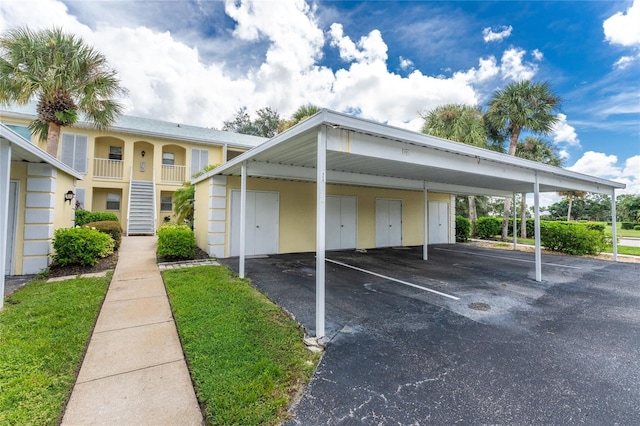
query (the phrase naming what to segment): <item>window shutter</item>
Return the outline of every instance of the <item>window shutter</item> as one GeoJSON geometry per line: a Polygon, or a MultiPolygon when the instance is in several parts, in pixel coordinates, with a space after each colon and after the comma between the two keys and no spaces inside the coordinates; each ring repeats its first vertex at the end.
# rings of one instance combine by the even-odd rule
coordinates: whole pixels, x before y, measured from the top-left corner
{"type": "Polygon", "coordinates": [[[60,161],[80,173],[87,173],[88,136],[83,135],[65,134],[62,135],[62,141],[60,153],[60,161]]]}
{"type": "Polygon", "coordinates": [[[81,135],[75,135],[76,142],[75,146],[75,150],[74,169],[81,173],[87,173],[87,158],[88,144],[88,140],[87,136],[81,135]]]}
{"type": "Polygon", "coordinates": [[[192,151],[191,174],[192,176],[202,170],[204,167],[208,165],[208,150],[202,149],[195,149],[195,147],[192,151]]]}
{"type": "Polygon", "coordinates": [[[69,167],[74,168],[74,153],[75,139],[74,135],[68,134],[62,134],[62,141],[60,153],[60,161],[69,167]]]}

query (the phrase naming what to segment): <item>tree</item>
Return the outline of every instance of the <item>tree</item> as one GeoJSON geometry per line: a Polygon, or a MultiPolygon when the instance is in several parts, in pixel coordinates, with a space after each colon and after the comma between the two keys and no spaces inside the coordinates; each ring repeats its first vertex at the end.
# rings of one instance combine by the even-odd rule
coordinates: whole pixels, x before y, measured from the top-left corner
{"type": "Polygon", "coordinates": [[[312,104],[306,104],[299,107],[293,114],[289,120],[282,120],[280,126],[280,130],[281,132],[303,121],[321,111],[322,109],[312,104]]]}
{"type": "MultiPolygon", "coordinates": [[[[423,133],[475,146],[486,148],[488,138],[481,108],[472,106],[460,104],[447,104],[436,108],[423,115],[424,123],[422,130],[423,133]]],[[[477,212],[475,204],[475,196],[469,194],[468,199],[469,208],[468,211],[471,224],[471,234],[475,236],[475,223],[477,219],[477,212]]]]}
{"type": "Polygon", "coordinates": [[[61,127],[75,124],[81,114],[99,129],[108,128],[122,111],[122,105],[114,99],[125,93],[114,70],[109,67],[105,56],[74,35],[64,33],[60,28],[32,31],[27,28],[8,30],[0,38],[0,104],[6,105],[14,103],[23,105],[37,98],[37,119],[30,124],[30,128],[42,141],[46,140],[46,151],[53,156],[57,156],[61,127]]]}
{"type": "Polygon", "coordinates": [[[240,108],[232,119],[228,121],[224,121],[222,129],[226,131],[270,138],[277,134],[281,121],[281,119],[277,111],[269,107],[265,107],[256,111],[257,118],[253,121],[245,108],[240,108]]]}
{"type": "MultiPolygon", "coordinates": [[[[497,90],[492,96],[488,104],[488,109],[485,115],[485,120],[494,133],[505,133],[509,135],[509,144],[508,155],[515,155],[519,136],[523,130],[527,130],[535,134],[546,135],[550,133],[558,120],[556,113],[560,107],[561,99],[553,93],[548,83],[532,83],[527,80],[510,83],[502,90],[497,90]]],[[[506,239],[511,200],[506,197],[503,218],[502,238],[506,239]]]]}
{"type": "Polygon", "coordinates": [[[617,214],[621,221],[632,222],[640,222],[640,195],[623,194],[617,197],[616,204],[617,210],[617,214]]]}
{"type": "Polygon", "coordinates": [[[559,195],[567,198],[568,200],[568,205],[567,216],[566,220],[569,221],[571,220],[571,213],[573,201],[575,199],[582,199],[588,194],[584,191],[565,191],[561,192],[558,192],[559,195]]]}
{"type": "MultiPolygon", "coordinates": [[[[526,137],[523,142],[518,142],[516,148],[516,156],[533,161],[555,166],[562,166],[562,159],[555,148],[548,142],[540,138],[534,137],[526,137]]],[[[521,209],[520,213],[521,219],[520,221],[521,227],[520,233],[522,238],[527,238],[526,229],[526,193],[521,193],[521,209]]]]}

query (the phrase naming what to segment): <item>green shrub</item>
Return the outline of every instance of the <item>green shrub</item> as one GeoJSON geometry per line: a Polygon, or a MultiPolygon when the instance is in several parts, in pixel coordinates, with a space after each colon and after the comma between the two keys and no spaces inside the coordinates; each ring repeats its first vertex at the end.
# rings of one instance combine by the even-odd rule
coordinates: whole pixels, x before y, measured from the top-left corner
{"type": "Polygon", "coordinates": [[[79,209],[75,209],[75,226],[83,226],[88,223],[102,221],[118,221],[118,217],[114,213],[106,212],[92,212],[85,210],[79,209]]]}
{"type": "Polygon", "coordinates": [[[588,224],[565,222],[545,222],[541,224],[541,245],[549,250],[562,252],[574,255],[595,255],[600,253],[609,243],[604,233],[604,225],[601,230],[590,228],[588,224]]]}
{"type": "Polygon", "coordinates": [[[635,223],[631,222],[621,222],[621,229],[626,230],[630,230],[634,229],[635,223]]]}
{"type": "Polygon", "coordinates": [[[161,225],[157,232],[158,237],[157,256],[166,259],[193,259],[195,256],[195,237],[194,232],[186,225],[171,223],[161,225]]]}
{"type": "MultiPolygon", "coordinates": [[[[527,238],[533,238],[535,235],[535,219],[531,218],[526,218],[526,228],[527,238]]],[[[513,237],[513,219],[512,216],[509,220],[508,235],[513,237]]],[[[518,217],[517,226],[517,234],[519,237],[520,233],[521,221],[518,217]]]]}
{"type": "Polygon", "coordinates": [[[635,225],[633,229],[636,230],[640,230],[640,225],[635,225]]]}
{"type": "Polygon", "coordinates": [[[53,242],[54,253],[52,257],[55,262],[62,266],[71,265],[92,266],[96,264],[99,260],[113,253],[114,249],[114,240],[107,234],[94,229],[86,228],[62,228],[55,231],[53,242]]]}
{"type": "Polygon", "coordinates": [[[97,222],[91,222],[84,225],[85,227],[94,228],[99,231],[105,233],[109,235],[113,238],[114,242],[114,250],[118,250],[119,246],[121,245],[122,235],[123,231],[118,221],[99,221],[97,222]]]}
{"type": "Polygon", "coordinates": [[[502,230],[502,219],[495,217],[480,217],[476,222],[475,229],[476,227],[476,235],[480,238],[490,238],[495,236],[501,234],[502,230]]]}
{"type": "Polygon", "coordinates": [[[464,242],[468,241],[471,233],[471,225],[470,220],[462,216],[456,216],[455,231],[456,242],[464,242]]]}

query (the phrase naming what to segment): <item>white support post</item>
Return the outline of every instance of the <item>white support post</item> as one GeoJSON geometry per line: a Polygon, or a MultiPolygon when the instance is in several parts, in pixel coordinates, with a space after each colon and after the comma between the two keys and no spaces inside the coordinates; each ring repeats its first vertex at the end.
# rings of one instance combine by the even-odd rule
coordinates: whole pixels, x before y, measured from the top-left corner
{"type": "Polygon", "coordinates": [[[516,251],[517,249],[517,210],[515,206],[516,206],[516,193],[514,193],[513,196],[513,207],[514,205],[513,214],[513,250],[516,251]]]}
{"type": "Polygon", "coordinates": [[[245,264],[246,242],[246,196],[247,166],[246,161],[241,164],[241,189],[240,212],[240,222],[239,261],[239,274],[240,278],[245,278],[245,264]]]}
{"type": "Polygon", "coordinates": [[[535,278],[538,282],[542,281],[541,262],[541,253],[540,230],[539,200],[539,187],[538,176],[537,171],[535,175],[534,190],[534,216],[535,226],[534,230],[535,234],[535,278]]]}
{"type": "Polygon", "coordinates": [[[0,309],[2,309],[4,302],[5,291],[6,259],[6,252],[10,249],[7,244],[9,202],[10,178],[11,156],[11,144],[5,140],[0,140],[0,309]]]}
{"type": "Polygon", "coordinates": [[[423,234],[423,260],[428,260],[428,241],[429,237],[428,232],[428,192],[427,183],[424,181],[423,200],[424,205],[423,212],[424,212],[423,225],[424,229],[423,234]]]}
{"type": "Polygon", "coordinates": [[[325,124],[319,128],[317,139],[317,174],[316,178],[317,198],[316,225],[316,338],[320,339],[325,336],[325,285],[326,281],[325,272],[326,231],[326,158],[327,130],[325,124]]]}
{"type": "Polygon", "coordinates": [[[611,211],[612,221],[611,219],[612,227],[612,241],[613,261],[617,261],[617,222],[616,215],[617,217],[616,206],[616,202],[615,189],[611,189],[611,211]]]}

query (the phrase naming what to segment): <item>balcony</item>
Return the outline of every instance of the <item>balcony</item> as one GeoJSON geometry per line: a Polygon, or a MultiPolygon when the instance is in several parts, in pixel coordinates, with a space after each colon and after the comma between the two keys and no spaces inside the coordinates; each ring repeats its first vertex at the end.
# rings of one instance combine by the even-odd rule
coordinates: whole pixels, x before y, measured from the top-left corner
{"type": "Polygon", "coordinates": [[[181,183],[185,181],[186,171],[186,166],[166,165],[162,165],[161,178],[161,182],[176,183],[181,183]]]}
{"type": "Polygon", "coordinates": [[[98,178],[117,179],[123,179],[123,162],[120,160],[114,160],[99,158],[94,158],[94,177],[98,178]]]}

